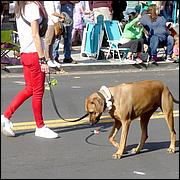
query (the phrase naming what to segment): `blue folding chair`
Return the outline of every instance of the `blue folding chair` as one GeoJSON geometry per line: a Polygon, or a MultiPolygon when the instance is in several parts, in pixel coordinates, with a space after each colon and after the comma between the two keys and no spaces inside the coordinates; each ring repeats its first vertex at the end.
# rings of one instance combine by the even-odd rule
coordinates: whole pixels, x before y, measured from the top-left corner
{"type": "Polygon", "coordinates": [[[98,59],[100,49],[102,38],[104,33],[102,27],[102,23],[98,23],[88,22],[86,25],[86,26],[83,33],[83,37],[81,51],[81,56],[83,52],[84,53],[89,57],[94,57],[94,58],[98,59]]]}
{"type": "Polygon", "coordinates": [[[120,39],[122,35],[122,31],[119,21],[115,20],[105,20],[104,22],[104,26],[107,36],[108,40],[107,40],[109,44],[108,52],[106,56],[106,60],[107,59],[111,51],[113,52],[113,58],[114,60],[114,55],[116,51],[117,53],[120,61],[122,61],[124,59],[129,51],[129,48],[121,48],[117,46],[120,44],[120,39]],[[121,57],[122,55],[122,59],[121,57]]]}

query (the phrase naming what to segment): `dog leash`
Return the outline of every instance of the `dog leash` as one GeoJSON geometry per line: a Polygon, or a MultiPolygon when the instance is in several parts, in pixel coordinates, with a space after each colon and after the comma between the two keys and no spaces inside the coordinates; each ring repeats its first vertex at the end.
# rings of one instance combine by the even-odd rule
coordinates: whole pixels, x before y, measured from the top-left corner
{"type": "Polygon", "coordinates": [[[55,112],[57,113],[58,117],[67,122],[76,122],[81,120],[88,116],[88,113],[87,113],[81,117],[72,121],[67,120],[61,116],[56,105],[56,104],[53,91],[51,86],[50,75],[50,71],[48,74],[48,78],[46,74],[45,77],[46,75],[46,80],[48,84],[49,85],[51,98],[55,112]]]}

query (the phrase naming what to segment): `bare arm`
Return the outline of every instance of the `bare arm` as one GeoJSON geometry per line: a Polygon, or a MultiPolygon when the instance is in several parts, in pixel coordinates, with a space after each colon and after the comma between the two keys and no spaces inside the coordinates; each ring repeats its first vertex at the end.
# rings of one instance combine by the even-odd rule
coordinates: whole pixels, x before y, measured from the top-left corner
{"type": "Polygon", "coordinates": [[[53,15],[60,18],[61,21],[62,19],[62,22],[65,18],[62,14],[55,12],[51,15],[53,15]]]}
{"type": "Polygon", "coordinates": [[[39,24],[37,20],[35,22],[34,20],[31,24],[32,33],[32,37],[36,47],[36,49],[40,58],[44,56],[43,47],[42,49],[41,39],[39,35],[39,24]]]}
{"type": "MultiPolygon", "coordinates": [[[[39,35],[39,24],[37,20],[36,20],[32,22],[31,21],[32,36],[33,40],[35,44],[36,49],[39,57],[40,58],[44,57],[44,51],[42,46],[41,39],[39,35]]],[[[47,64],[42,64],[41,67],[41,71],[46,72],[46,73],[49,72],[49,68],[47,64]]]]}

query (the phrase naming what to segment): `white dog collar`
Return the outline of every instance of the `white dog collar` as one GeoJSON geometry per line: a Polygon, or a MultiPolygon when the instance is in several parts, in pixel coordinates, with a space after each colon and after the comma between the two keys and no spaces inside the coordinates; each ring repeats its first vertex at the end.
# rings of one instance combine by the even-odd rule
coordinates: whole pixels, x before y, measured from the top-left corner
{"type": "Polygon", "coordinates": [[[105,98],[106,106],[110,112],[111,108],[112,110],[112,104],[111,97],[112,97],[110,92],[108,88],[106,86],[102,86],[99,91],[104,97],[105,98]]]}

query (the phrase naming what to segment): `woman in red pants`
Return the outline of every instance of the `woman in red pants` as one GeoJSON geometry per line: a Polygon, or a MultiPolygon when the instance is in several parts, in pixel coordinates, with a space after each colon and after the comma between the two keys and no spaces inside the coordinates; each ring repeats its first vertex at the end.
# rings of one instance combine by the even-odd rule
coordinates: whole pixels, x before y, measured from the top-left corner
{"type": "Polygon", "coordinates": [[[16,1],[15,10],[17,28],[19,37],[20,44],[21,50],[20,48],[21,55],[20,59],[23,66],[25,84],[25,88],[16,95],[1,117],[1,132],[7,136],[16,136],[12,129],[12,122],[11,124],[10,119],[13,113],[17,110],[19,106],[23,104],[28,98],[32,97],[32,107],[36,124],[35,136],[46,138],[57,138],[58,134],[47,127],[44,122],[42,114],[42,100],[44,92],[45,73],[49,73],[49,68],[47,64],[47,60],[44,57],[43,41],[39,34],[39,24],[42,19],[40,12],[45,12],[42,5],[39,1],[16,1]],[[24,19],[31,23],[28,25],[26,21],[25,23],[24,19]],[[23,20],[22,15],[24,18],[23,20]]]}

